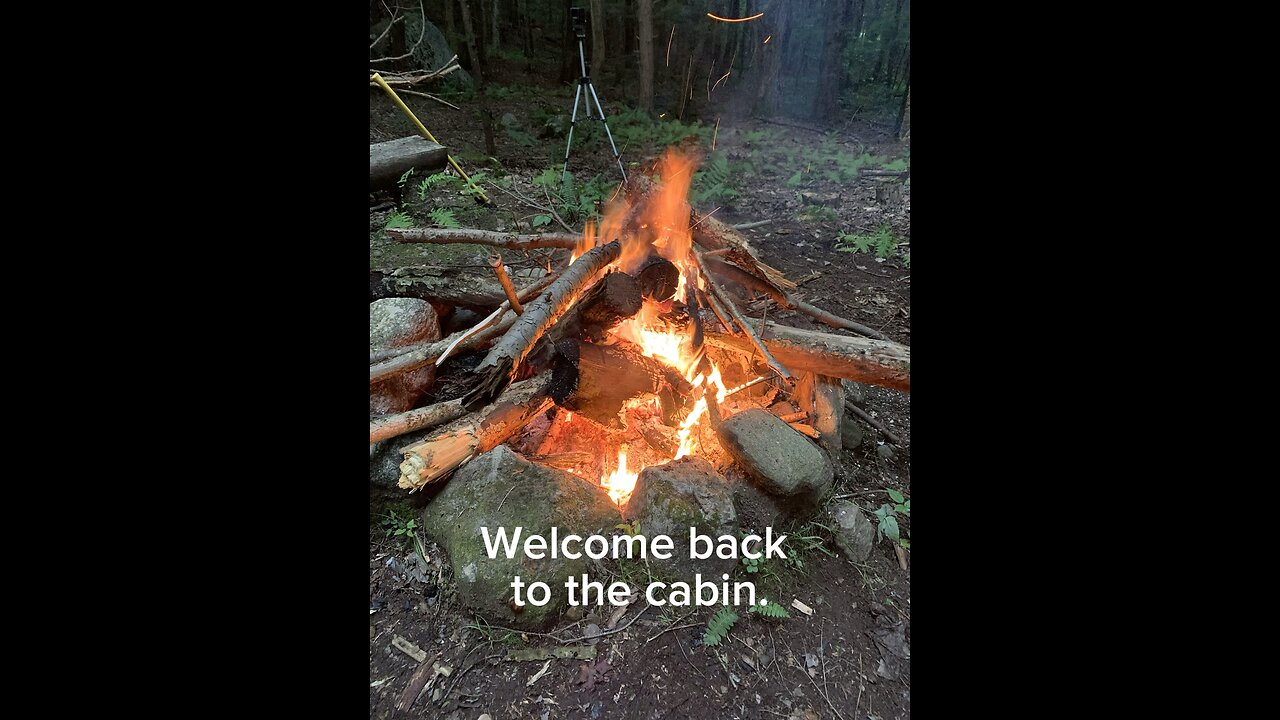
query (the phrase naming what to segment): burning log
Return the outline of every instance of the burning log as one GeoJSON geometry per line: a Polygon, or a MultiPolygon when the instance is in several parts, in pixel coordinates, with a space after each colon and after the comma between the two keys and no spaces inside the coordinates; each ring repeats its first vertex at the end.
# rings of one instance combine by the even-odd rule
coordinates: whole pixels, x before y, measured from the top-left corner
{"type": "Polygon", "coordinates": [[[557,405],[613,429],[621,429],[625,427],[619,415],[627,401],[645,394],[657,395],[662,405],[664,419],[672,422],[692,388],[676,370],[622,345],[595,345],[568,338],[554,344],[555,358],[548,393],[557,405]]]}
{"type": "Polygon", "coordinates": [[[783,379],[790,380],[792,375],[774,356],[741,315],[735,306],[707,271],[707,264],[702,258],[700,254],[695,250],[693,254],[703,275],[709,289],[709,295],[720,300],[722,304],[754,346],[761,352],[770,368],[780,375],[783,379]]]}
{"type": "Polygon", "coordinates": [[[551,399],[547,396],[541,379],[531,379],[510,385],[490,407],[480,413],[467,416],[447,426],[434,438],[405,448],[398,486],[413,492],[445,477],[471,458],[488,451],[505,441],[551,404],[551,399]]]}
{"type": "Polygon", "coordinates": [[[451,244],[456,243],[477,244],[512,249],[565,248],[574,249],[581,240],[580,235],[567,233],[521,234],[496,232],[472,229],[445,229],[414,228],[410,229],[386,229],[387,236],[398,242],[405,243],[451,244]]]}
{"type": "Polygon", "coordinates": [[[609,272],[584,293],[546,337],[553,342],[568,338],[584,338],[598,342],[605,339],[605,332],[614,327],[623,320],[637,314],[643,305],[641,286],[635,278],[623,272],[609,272]]]}
{"type": "Polygon", "coordinates": [[[475,369],[475,373],[482,378],[480,384],[464,398],[464,406],[474,410],[493,401],[509,384],[518,366],[535,344],[560,317],[568,311],[592,277],[620,256],[621,244],[615,240],[610,243],[593,248],[580,257],[564,271],[558,279],[525,308],[525,312],[475,369]]]}
{"type": "Polygon", "coordinates": [[[635,274],[642,296],[661,303],[671,298],[675,293],[678,287],[679,277],[679,270],[674,263],[656,254],[652,254],[640,265],[635,274]]]}
{"type": "MultiPolygon", "coordinates": [[[[822,375],[853,380],[906,392],[910,391],[910,348],[898,343],[798,329],[767,321],[767,338],[763,342],[775,356],[797,371],[809,371],[822,375]]],[[[710,323],[704,323],[707,344],[749,355],[756,353],[756,346],[747,338],[729,335],[713,329],[710,323]]]]}

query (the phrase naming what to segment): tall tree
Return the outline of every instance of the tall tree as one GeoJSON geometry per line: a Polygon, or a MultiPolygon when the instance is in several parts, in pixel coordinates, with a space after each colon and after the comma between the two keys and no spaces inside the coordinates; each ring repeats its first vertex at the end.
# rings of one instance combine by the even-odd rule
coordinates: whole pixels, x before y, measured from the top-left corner
{"type": "Polygon", "coordinates": [[[639,107],[650,113],[653,108],[654,51],[653,42],[652,0],[638,0],[637,5],[638,38],[640,53],[640,90],[639,107]]]}
{"type": "Polygon", "coordinates": [[[499,48],[500,44],[499,17],[500,13],[500,0],[493,0],[493,7],[491,15],[492,24],[492,31],[489,39],[491,46],[495,51],[499,48]]]}
{"type": "Polygon", "coordinates": [[[473,24],[470,4],[471,0],[459,0],[459,7],[461,11],[461,16],[467,47],[469,62],[471,66],[469,69],[478,88],[483,89],[484,81],[481,57],[478,50],[478,42],[474,24],[473,24]]]}
{"type": "Polygon", "coordinates": [[[590,20],[592,39],[591,64],[598,72],[602,71],[605,58],[605,17],[603,11],[603,0],[590,0],[590,20]]]}

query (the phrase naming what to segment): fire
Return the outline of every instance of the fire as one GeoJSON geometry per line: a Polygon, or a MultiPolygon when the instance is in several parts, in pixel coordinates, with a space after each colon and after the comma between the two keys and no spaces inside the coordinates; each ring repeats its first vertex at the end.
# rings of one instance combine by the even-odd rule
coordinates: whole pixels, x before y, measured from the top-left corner
{"type": "Polygon", "coordinates": [[[638,472],[629,472],[627,467],[628,445],[622,444],[619,449],[617,467],[610,475],[602,479],[601,483],[602,487],[606,488],[612,501],[621,507],[627,503],[638,479],[638,472]]]}
{"type": "MultiPolygon", "coordinates": [[[[612,266],[628,274],[635,271],[654,252],[673,263],[680,270],[675,296],[662,304],[646,299],[640,312],[617,326],[612,334],[634,343],[643,354],[676,369],[693,385],[697,399],[692,409],[678,428],[679,445],[674,460],[697,452],[697,428],[708,412],[707,393],[714,391],[717,402],[722,402],[728,394],[715,363],[703,364],[703,350],[691,347],[692,333],[688,328],[668,328],[660,316],[672,308],[673,302],[691,303],[690,286],[705,287],[691,255],[690,209],[687,198],[696,164],[694,159],[669,150],[661,161],[662,185],[635,214],[628,199],[621,195],[609,204],[598,228],[589,224],[573,256],[574,260],[596,244],[596,237],[605,242],[620,239],[623,243],[622,254],[612,266]],[[709,366],[709,374],[702,371],[709,366]]],[[[624,444],[619,447],[616,469],[601,478],[600,482],[616,505],[624,506],[629,500],[643,465],[633,471],[628,466],[628,446],[624,444]]],[[[653,398],[655,412],[660,412],[661,405],[653,398]]]]}

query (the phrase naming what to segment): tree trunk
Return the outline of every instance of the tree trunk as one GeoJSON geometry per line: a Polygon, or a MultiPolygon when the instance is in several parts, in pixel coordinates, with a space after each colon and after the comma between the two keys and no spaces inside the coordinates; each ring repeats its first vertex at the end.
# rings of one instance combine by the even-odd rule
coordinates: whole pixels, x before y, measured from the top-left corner
{"type": "Polygon", "coordinates": [[[590,23],[592,44],[591,53],[591,66],[596,74],[602,74],[606,57],[605,42],[605,31],[606,23],[603,8],[603,0],[590,0],[590,23]]]}
{"type": "Polygon", "coordinates": [[[469,62],[471,66],[469,70],[474,78],[477,88],[483,90],[484,84],[482,62],[477,45],[477,38],[472,18],[470,4],[471,0],[459,0],[459,5],[461,12],[464,34],[465,32],[469,62]]]}
{"type": "Polygon", "coordinates": [[[637,12],[640,58],[640,90],[639,107],[647,112],[651,112],[653,108],[654,51],[653,42],[652,0],[638,0],[637,7],[637,12]]]}
{"type": "Polygon", "coordinates": [[[815,116],[822,119],[834,118],[839,111],[840,89],[845,72],[844,65],[841,61],[846,40],[847,17],[847,2],[839,1],[823,20],[827,23],[824,34],[824,47],[820,69],[819,91],[815,103],[815,116]]]}
{"type": "MultiPolygon", "coordinates": [[[[407,50],[406,39],[406,32],[405,28],[408,23],[407,19],[394,25],[391,31],[391,51],[387,57],[398,57],[406,54],[407,50]]],[[[402,58],[391,62],[394,70],[405,70],[408,66],[407,62],[408,58],[402,58]]]]}
{"type": "Polygon", "coordinates": [[[517,27],[522,28],[520,33],[523,53],[526,57],[526,64],[532,57],[532,32],[533,20],[528,13],[527,4],[527,0],[517,0],[517,11],[518,15],[517,22],[517,27]]]}
{"type": "Polygon", "coordinates": [[[907,91],[899,115],[898,124],[895,133],[898,138],[901,142],[908,142],[910,134],[910,83],[908,74],[907,91]]]}
{"type": "Polygon", "coordinates": [[[457,32],[454,17],[454,4],[455,0],[444,0],[444,10],[446,33],[446,39],[451,48],[457,36],[457,32]]]}
{"type": "Polygon", "coordinates": [[[491,24],[490,47],[495,51],[500,47],[500,31],[499,27],[500,19],[500,0],[493,0],[493,4],[491,16],[491,24]]]}

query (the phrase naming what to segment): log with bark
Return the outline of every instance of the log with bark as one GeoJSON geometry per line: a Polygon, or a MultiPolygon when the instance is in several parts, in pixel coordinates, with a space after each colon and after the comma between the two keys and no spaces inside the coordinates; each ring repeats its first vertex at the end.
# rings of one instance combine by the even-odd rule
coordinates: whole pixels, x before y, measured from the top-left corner
{"type": "Polygon", "coordinates": [[[386,229],[387,236],[398,242],[405,243],[453,244],[458,243],[475,244],[513,249],[565,248],[574,249],[581,240],[581,235],[568,233],[521,234],[496,232],[472,229],[446,229],[413,228],[409,229],[386,229]]]}
{"type": "Polygon", "coordinates": [[[376,383],[387,378],[437,361],[445,351],[457,344],[453,351],[488,348],[499,337],[513,326],[517,317],[512,311],[508,310],[497,324],[462,340],[467,331],[460,331],[440,340],[418,347],[408,352],[376,363],[370,366],[370,384],[376,383]]]}
{"type": "MultiPolygon", "coordinates": [[[[808,371],[827,376],[853,380],[906,392],[910,392],[910,348],[898,343],[805,330],[766,321],[764,343],[776,358],[797,372],[808,371]]],[[[703,319],[707,344],[748,355],[757,354],[756,346],[746,337],[727,335],[714,328],[707,315],[703,319]]]]}
{"type": "Polygon", "coordinates": [[[491,273],[470,269],[425,266],[395,268],[371,269],[369,277],[370,301],[390,297],[412,297],[446,305],[451,305],[490,311],[507,300],[501,285],[491,273]]]}
{"type": "Polygon", "coordinates": [[[585,343],[571,337],[555,343],[555,358],[548,392],[557,405],[612,429],[623,429],[625,425],[619,415],[627,401],[646,394],[657,395],[662,405],[664,422],[672,423],[692,390],[690,384],[675,370],[622,343],[608,346],[585,343]]]}
{"type": "Polygon", "coordinates": [[[616,240],[589,250],[563,271],[560,277],[527,306],[524,313],[495,345],[474,371],[481,379],[477,387],[463,399],[467,409],[477,409],[495,400],[511,381],[519,365],[535,344],[573,305],[593,277],[617,258],[621,250],[621,244],[616,240]]]}
{"type": "Polygon", "coordinates": [[[613,271],[603,276],[583,294],[546,335],[551,342],[566,338],[588,339],[597,342],[604,341],[607,332],[623,320],[637,314],[643,305],[640,285],[636,279],[625,273],[613,271]]]}
{"type": "Polygon", "coordinates": [[[459,418],[468,413],[457,399],[397,414],[384,416],[370,420],[370,444],[401,435],[420,430],[428,429],[459,418]]]}
{"type": "Polygon", "coordinates": [[[447,426],[431,439],[404,448],[405,459],[401,464],[398,486],[414,492],[449,475],[466,461],[495,447],[508,439],[553,403],[545,392],[545,378],[539,377],[509,385],[493,404],[479,412],[471,414],[447,426]]]}
{"type": "Polygon", "coordinates": [[[669,260],[655,253],[648,256],[640,265],[635,274],[642,296],[661,303],[673,297],[678,287],[680,273],[678,267],[669,260]]]}

